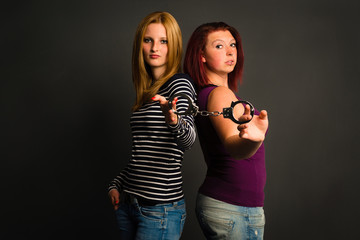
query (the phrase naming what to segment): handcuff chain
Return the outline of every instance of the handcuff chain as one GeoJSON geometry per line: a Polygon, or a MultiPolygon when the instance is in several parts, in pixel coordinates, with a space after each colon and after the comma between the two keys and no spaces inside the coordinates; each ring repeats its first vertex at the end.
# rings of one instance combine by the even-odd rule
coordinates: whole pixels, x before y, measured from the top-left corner
{"type": "Polygon", "coordinates": [[[222,112],[216,111],[212,112],[204,111],[198,111],[198,113],[202,116],[219,116],[223,114],[222,112]]]}
{"type": "Polygon", "coordinates": [[[203,110],[205,111],[200,111],[198,106],[192,102],[191,104],[192,106],[192,115],[195,116],[198,114],[202,116],[219,116],[223,114],[222,112],[216,111],[211,112],[207,111],[203,110]]]}
{"type": "Polygon", "coordinates": [[[235,123],[239,124],[243,124],[251,121],[254,115],[255,110],[252,104],[249,102],[245,100],[239,100],[235,102],[232,102],[230,107],[226,108],[223,108],[223,112],[217,111],[210,112],[206,111],[200,111],[198,106],[193,102],[191,98],[184,94],[180,93],[178,93],[169,98],[168,102],[170,110],[172,107],[172,100],[177,96],[181,96],[185,97],[188,101],[189,105],[189,107],[185,112],[179,113],[175,110],[172,112],[178,115],[191,115],[195,117],[198,113],[202,116],[218,116],[223,115],[224,118],[228,118],[232,120],[235,123]],[[237,120],[233,115],[233,109],[237,103],[248,104],[250,107],[250,113],[252,117],[250,120],[242,121],[237,120]]]}

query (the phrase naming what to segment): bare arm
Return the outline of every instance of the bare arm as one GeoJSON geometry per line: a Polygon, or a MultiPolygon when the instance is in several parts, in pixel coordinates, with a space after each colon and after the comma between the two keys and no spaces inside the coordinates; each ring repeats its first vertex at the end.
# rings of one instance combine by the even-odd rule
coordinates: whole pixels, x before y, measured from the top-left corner
{"type": "MultiPolygon", "coordinates": [[[[226,118],[220,117],[210,117],[211,122],[225,148],[234,159],[245,159],[250,157],[255,154],[255,153],[261,145],[265,138],[265,134],[268,126],[267,112],[263,110],[259,116],[254,116],[253,120],[246,124],[239,125],[226,118]]],[[[209,95],[207,107],[208,111],[222,111],[224,107],[229,107],[232,101],[236,101],[238,100],[233,92],[229,89],[225,87],[217,87],[209,95]]],[[[240,118],[248,118],[250,113],[250,109],[248,105],[245,109],[241,104],[237,104],[240,106],[234,110],[237,116],[244,115],[240,118]]]]}

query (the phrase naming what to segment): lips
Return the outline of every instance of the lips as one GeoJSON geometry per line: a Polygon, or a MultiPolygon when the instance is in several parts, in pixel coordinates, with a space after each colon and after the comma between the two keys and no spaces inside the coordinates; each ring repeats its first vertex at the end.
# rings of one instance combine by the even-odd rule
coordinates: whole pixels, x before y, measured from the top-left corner
{"type": "Polygon", "coordinates": [[[234,65],[234,61],[232,60],[227,61],[225,62],[226,64],[231,66],[234,65]]]}
{"type": "Polygon", "coordinates": [[[160,57],[160,55],[152,54],[148,56],[152,59],[156,59],[160,57]]]}

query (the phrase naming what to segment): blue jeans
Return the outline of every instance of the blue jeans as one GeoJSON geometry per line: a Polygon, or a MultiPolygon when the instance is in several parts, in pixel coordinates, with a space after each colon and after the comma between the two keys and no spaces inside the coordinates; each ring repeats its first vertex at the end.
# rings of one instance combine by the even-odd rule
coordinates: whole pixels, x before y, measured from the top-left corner
{"type": "MultiPolygon", "coordinates": [[[[120,202],[119,207],[116,211],[116,215],[118,226],[120,230],[120,239],[123,240],[133,239],[140,240],[158,240],[162,239],[167,240],[175,240],[180,239],[186,217],[185,201],[183,200],[176,202],[161,204],[157,204],[153,206],[142,206],[136,198],[132,196],[130,201],[124,201],[122,197],[120,202]]],[[[122,191],[121,195],[128,194],[123,192],[122,191]]]]}
{"type": "Polygon", "coordinates": [[[265,220],[264,212],[262,207],[245,207],[229,204],[198,193],[196,205],[196,213],[199,223],[204,234],[207,239],[225,239],[227,240],[231,239],[242,240],[248,239],[252,240],[254,239],[259,240],[263,239],[265,220]]]}

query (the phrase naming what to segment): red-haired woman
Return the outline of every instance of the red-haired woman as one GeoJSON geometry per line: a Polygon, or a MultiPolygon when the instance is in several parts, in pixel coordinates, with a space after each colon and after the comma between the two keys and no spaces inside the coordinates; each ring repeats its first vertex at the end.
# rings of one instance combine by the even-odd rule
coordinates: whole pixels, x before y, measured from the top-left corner
{"type": "MultiPolygon", "coordinates": [[[[209,239],[263,239],[265,220],[263,208],[264,200],[264,190],[266,178],[264,145],[263,143],[268,126],[267,112],[263,109],[260,113],[255,109],[255,117],[248,123],[239,125],[226,118],[212,116],[208,117],[196,116],[196,124],[199,138],[205,160],[208,167],[206,177],[198,192],[196,209],[198,220],[205,236],[209,239]]],[[[236,29],[222,22],[202,24],[193,33],[189,41],[184,61],[184,71],[192,77],[198,89],[198,98],[197,103],[200,109],[211,112],[218,111],[230,106],[231,102],[240,100],[235,94],[237,87],[237,83],[241,81],[244,57],[239,33],[236,29]]],[[[241,106],[235,109],[235,115],[239,118],[245,120],[250,118],[250,106],[238,104],[241,106]]]]}

